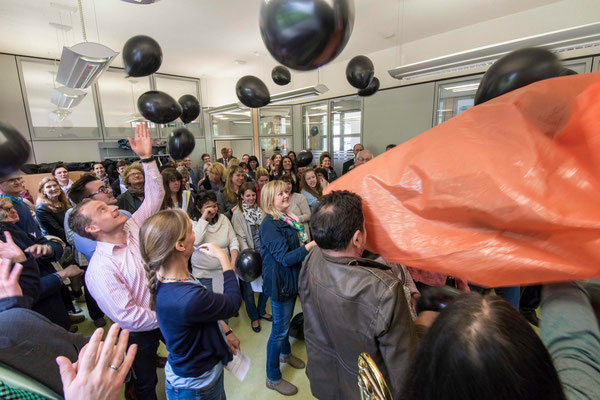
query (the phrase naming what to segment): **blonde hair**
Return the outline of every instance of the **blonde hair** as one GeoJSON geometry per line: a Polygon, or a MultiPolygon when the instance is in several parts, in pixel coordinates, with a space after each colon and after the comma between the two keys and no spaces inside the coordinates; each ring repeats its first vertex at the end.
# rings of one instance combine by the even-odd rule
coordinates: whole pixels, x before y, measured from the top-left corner
{"type": "Polygon", "coordinates": [[[279,211],[275,208],[274,204],[274,200],[276,195],[278,191],[285,191],[286,187],[287,187],[286,183],[280,180],[273,180],[264,185],[261,191],[261,198],[260,205],[263,211],[267,214],[271,215],[275,221],[279,219],[279,211]]]}
{"type": "Polygon", "coordinates": [[[306,180],[306,175],[311,172],[315,174],[316,176],[316,172],[315,169],[309,167],[303,171],[301,182],[301,186],[300,184],[301,189],[306,191],[317,198],[319,198],[322,196],[322,192],[323,190],[319,181],[317,177],[317,180],[316,186],[314,189],[308,185],[308,184],[306,180]]]}
{"type": "Polygon", "coordinates": [[[50,182],[54,182],[60,189],[61,187],[56,178],[50,176],[42,179],[38,186],[38,191],[40,195],[37,199],[37,205],[42,204],[46,205],[54,212],[58,212],[64,210],[68,210],[71,206],[65,194],[61,188],[58,198],[56,202],[51,201],[46,195],[43,190],[45,185],[50,182]]]}
{"type": "Polygon", "coordinates": [[[225,181],[225,168],[223,164],[216,162],[215,163],[211,163],[208,169],[209,174],[213,171],[217,172],[218,173],[220,177],[220,181],[223,182],[225,181]]]}
{"type": "Polygon", "coordinates": [[[238,203],[238,194],[235,192],[232,180],[233,175],[236,173],[244,173],[243,168],[238,166],[230,167],[228,169],[228,173],[226,181],[224,186],[223,193],[228,203],[238,203]]]}
{"type": "Polygon", "coordinates": [[[329,158],[332,165],[332,159],[330,154],[328,153],[330,152],[324,152],[320,154],[319,160],[315,168],[315,169],[320,168],[322,168],[322,163],[324,158],[329,158]]]}
{"type": "Polygon", "coordinates": [[[132,164],[127,166],[123,172],[123,182],[128,189],[130,185],[129,180],[129,176],[132,172],[134,170],[141,172],[145,179],[145,174],[142,165],[138,162],[132,164]]]}
{"type": "Polygon", "coordinates": [[[191,223],[185,211],[178,209],[167,209],[157,213],[146,220],[139,231],[139,235],[140,253],[144,263],[146,274],[146,283],[151,295],[150,302],[150,306],[151,310],[156,310],[156,305],[157,271],[168,262],[175,252],[175,247],[176,243],[185,239],[191,227],[191,223]]]}
{"type": "Polygon", "coordinates": [[[269,172],[264,168],[260,166],[258,166],[255,171],[255,177],[257,181],[260,177],[265,176],[269,177],[269,172]]]}

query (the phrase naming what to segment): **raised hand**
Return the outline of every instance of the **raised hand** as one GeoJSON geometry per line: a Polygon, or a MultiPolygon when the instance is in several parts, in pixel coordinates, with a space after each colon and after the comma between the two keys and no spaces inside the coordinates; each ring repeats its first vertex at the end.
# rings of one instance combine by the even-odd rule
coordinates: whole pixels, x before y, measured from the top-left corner
{"type": "Polygon", "coordinates": [[[120,325],[116,323],[111,326],[104,343],[101,342],[103,329],[97,329],[92,336],[89,343],[80,352],[78,360],[75,364],[65,357],[61,356],[56,359],[59,366],[65,396],[66,400],[82,399],[109,400],[117,399],[124,380],[133,363],[137,349],[137,345],[132,345],[124,356],[127,349],[129,332],[125,330],[121,331],[117,345],[115,345],[120,325]]]}
{"type": "Polygon", "coordinates": [[[152,142],[150,132],[146,124],[142,123],[137,123],[135,131],[135,138],[128,138],[128,140],[132,150],[142,159],[148,158],[152,157],[152,142]]]}
{"type": "Polygon", "coordinates": [[[0,241],[0,258],[4,258],[8,259],[14,263],[19,262],[25,262],[27,258],[22,250],[15,243],[12,238],[11,234],[7,230],[4,233],[5,238],[5,242],[0,241]]]}
{"type": "Polygon", "coordinates": [[[21,288],[18,282],[21,272],[23,268],[21,264],[15,264],[11,272],[11,260],[3,258],[0,261],[0,298],[23,296],[21,288]]]}

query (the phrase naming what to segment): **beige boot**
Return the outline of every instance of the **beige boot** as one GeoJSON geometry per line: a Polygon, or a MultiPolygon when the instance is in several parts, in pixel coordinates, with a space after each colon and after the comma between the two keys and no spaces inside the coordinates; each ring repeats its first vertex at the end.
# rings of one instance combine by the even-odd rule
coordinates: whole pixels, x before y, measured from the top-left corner
{"type": "Polygon", "coordinates": [[[298,390],[298,388],[294,385],[287,381],[282,379],[279,383],[275,384],[270,382],[267,379],[266,386],[268,388],[274,390],[285,396],[291,396],[297,394],[298,390]]]}
{"type": "Polygon", "coordinates": [[[280,362],[282,363],[286,363],[296,369],[303,369],[305,368],[305,364],[303,361],[292,354],[287,355],[289,356],[280,356],[280,362]]]}

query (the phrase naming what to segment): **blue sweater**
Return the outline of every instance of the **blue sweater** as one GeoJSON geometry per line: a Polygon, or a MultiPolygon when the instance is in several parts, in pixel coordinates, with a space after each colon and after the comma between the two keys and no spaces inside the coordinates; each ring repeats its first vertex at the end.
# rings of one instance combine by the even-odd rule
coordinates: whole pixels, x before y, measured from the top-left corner
{"type": "Polygon", "coordinates": [[[172,370],[179,377],[198,377],[211,369],[219,362],[226,364],[233,359],[217,321],[233,317],[240,307],[242,299],[234,270],[224,272],[224,294],[212,293],[197,283],[187,282],[159,283],[156,298],[156,313],[159,327],[165,339],[166,346],[169,353],[168,360],[172,370]]]}
{"type": "Polygon", "coordinates": [[[298,277],[302,262],[307,254],[306,247],[300,244],[297,230],[281,220],[274,220],[271,215],[266,215],[260,226],[260,252],[262,260],[263,291],[274,301],[282,302],[296,297],[298,290],[298,277]]]}

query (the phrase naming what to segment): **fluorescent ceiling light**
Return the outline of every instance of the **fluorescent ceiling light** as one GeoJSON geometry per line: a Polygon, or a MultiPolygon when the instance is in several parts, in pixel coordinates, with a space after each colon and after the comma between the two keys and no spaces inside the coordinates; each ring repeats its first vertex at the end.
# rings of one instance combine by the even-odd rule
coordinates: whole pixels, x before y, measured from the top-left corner
{"type": "Polygon", "coordinates": [[[477,83],[473,83],[458,85],[446,87],[444,87],[445,90],[460,91],[461,89],[464,90],[476,90],[478,87],[480,83],[478,81],[477,83]]]}
{"type": "Polygon", "coordinates": [[[56,79],[56,81],[70,88],[80,89],[89,87],[107,68],[114,58],[118,53],[103,45],[97,43],[87,42],[83,42],[70,47],[63,47],[63,49],[56,79]]]}
{"type": "Polygon", "coordinates": [[[250,124],[250,121],[232,121],[233,124],[250,124]]]}
{"type": "Polygon", "coordinates": [[[79,104],[87,94],[86,92],[81,90],[68,88],[69,87],[61,87],[52,89],[51,102],[59,108],[62,109],[68,109],[75,106],[79,104]]]}
{"type": "Polygon", "coordinates": [[[232,103],[230,104],[229,104],[217,107],[212,107],[207,109],[206,111],[210,114],[216,114],[225,112],[229,111],[229,112],[233,111],[234,112],[247,112],[250,110],[249,109],[240,103],[232,103]]]}
{"type": "Polygon", "coordinates": [[[288,91],[272,95],[270,104],[276,104],[284,102],[302,99],[321,95],[329,90],[327,86],[323,84],[316,84],[318,85],[288,91]]]}
{"type": "Polygon", "coordinates": [[[388,71],[393,78],[407,81],[412,79],[429,78],[446,73],[454,73],[459,74],[478,69],[488,67],[499,58],[508,53],[517,49],[527,47],[539,47],[547,49],[555,53],[600,46],[600,22],[571,28],[555,31],[491,45],[405,65],[394,68],[388,71]]]}

